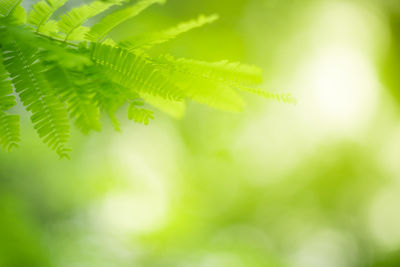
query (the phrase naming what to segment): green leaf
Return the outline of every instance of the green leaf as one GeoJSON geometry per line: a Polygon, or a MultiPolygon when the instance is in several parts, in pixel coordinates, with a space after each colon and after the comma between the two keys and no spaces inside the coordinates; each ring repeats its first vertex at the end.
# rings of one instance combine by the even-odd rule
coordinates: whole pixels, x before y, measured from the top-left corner
{"type": "Polygon", "coordinates": [[[95,16],[105,11],[115,5],[119,5],[127,0],[114,0],[106,2],[102,1],[95,1],[86,6],[86,4],[79,7],[73,9],[69,12],[61,16],[59,23],[59,28],[61,32],[65,34],[65,41],[69,40],[71,35],[73,35],[74,31],[76,30],[85,22],[90,18],[95,16]]]}
{"type": "Polygon", "coordinates": [[[183,22],[175,26],[160,32],[143,36],[134,36],[124,40],[119,44],[123,47],[131,51],[140,49],[142,50],[149,49],[154,46],[160,44],[164,43],[173,39],[184,33],[196,28],[212,23],[218,19],[218,15],[214,14],[209,16],[201,15],[198,18],[183,22]]]}
{"type": "Polygon", "coordinates": [[[130,103],[128,111],[128,118],[133,121],[137,123],[143,123],[144,125],[148,125],[149,121],[153,119],[154,119],[154,112],[150,110],[144,108],[138,107],[144,105],[144,103],[139,101],[135,101],[131,103],[130,103]]]}
{"type": "Polygon", "coordinates": [[[186,109],[186,104],[184,101],[180,101],[168,100],[162,97],[154,95],[152,95],[144,93],[140,93],[140,97],[147,103],[172,117],[179,119],[183,117],[185,113],[186,109]]]}
{"type": "Polygon", "coordinates": [[[68,150],[65,146],[69,138],[69,126],[67,113],[64,104],[59,101],[54,92],[49,85],[43,74],[43,67],[41,63],[37,49],[22,41],[12,36],[11,40],[3,47],[4,64],[11,77],[14,86],[25,108],[32,113],[31,120],[42,141],[58,153],[60,157],[68,157],[68,150]]]}
{"type": "Polygon", "coordinates": [[[142,107],[145,102],[166,113],[178,118],[184,115],[187,100],[192,100],[218,109],[230,111],[241,111],[245,104],[238,91],[250,92],[265,98],[284,102],[295,103],[295,99],[287,94],[276,94],[258,89],[262,79],[262,71],[254,66],[224,61],[210,62],[188,59],[176,59],[168,55],[154,58],[146,54],[146,50],[175,38],[186,32],[213,22],[217,19],[217,15],[205,16],[203,15],[157,33],[128,38],[119,44],[107,37],[112,29],[156,3],[162,4],[166,0],[138,0],[133,4],[106,16],[92,27],[83,24],[89,19],[116,5],[124,4],[129,0],[95,0],[90,3],[74,8],[60,17],[58,21],[50,19],[56,11],[69,0],[40,0],[33,8],[29,15],[29,26],[26,22],[26,13],[19,1],[0,0],[0,146],[10,150],[19,144],[19,117],[8,113],[16,103],[14,93],[18,96],[26,110],[32,113],[31,119],[34,127],[44,142],[62,157],[68,157],[69,121],[74,121],[77,127],[85,134],[93,130],[100,130],[100,115],[104,113],[109,116],[117,131],[120,128],[116,113],[124,104],[129,103],[128,116],[133,121],[146,124],[154,117],[153,112],[142,107]]]}
{"type": "Polygon", "coordinates": [[[3,57],[0,53],[0,110],[3,111],[9,110],[11,108],[16,105],[15,95],[12,95],[13,91],[13,88],[10,80],[9,79],[9,75],[3,64],[3,57]]]}
{"type": "Polygon", "coordinates": [[[23,1],[21,0],[1,0],[0,3],[0,15],[1,17],[5,17],[9,16],[12,11],[23,1]]]}
{"type": "Polygon", "coordinates": [[[36,26],[36,32],[41,32],[41,27],[46,24],[46,23],[55,11],[65,4],[68,0],[42,0],[34,5],[32,10],[30,12],[28,18],[28,23],[32,24],[32,25],[36,26]]]}
{"type": "Polygon", "coordinates": [[[111,120],[114,126],[115,130],[120,131],[120,127],[118,119],[115,115],[119,108],[123,106],[129,99],[133,99],[138,97],[138,95],[127,88],[112,82],[99,66],[92,66],[89,68],[85,68],[86,78],[90,80],[94,96],[93,97],[93,101],[101,111],[106,113],[111,120]]]}
{"type": "Polygon", "coordinates": [[[91,130],[100,131],[101,127],[100,120],[100,111],[94,99],[94,88],[96,85],[81,71],[68,70],[56,62],[53,62],[51,67],[46,73],[52,86],[57,92],[63,102],[67,104],[67,109],[70,117],[75,120],[75,124],[80,131],[84,134],[88,134],[91,130]]]}
{"type": "Polygon", "coordinates": [[[98,42],[102,40],[111,30],[123,22],[129,19],[134,17],[151,5],[156,3],[163,4],[167,0],[141,0],[131,6],[115,12],[109,15],[102,19],[99,23],[94,25],[88,33],[87,36],[87,40],[94,42],[98,42]]]}
{"type": "Polygon", "coordinates": [[[183,97],[183,92],[165,76],[161,72],[159,69],[143,56],[130,53],[123,49],[101,44],[95,44],[91,47],[92,52],[91,56],[94,61],[106,69],[106,72],[113,81],[114,82],[130,89],[134,92],[139,93],[143,92],[148,94],[157,95],[166,99],[176,100],[180,101],[183,97]]]}
{"type": "Polygon", "coordinates": [[[58,22],[54,20],[48,20],[47,22],[42,25],[40,29],[40,33],[41,33],[48,36],[52,37],[61,38],[61,37],[58,33],[58,22]]]}
{"type": "Polygon", "coordinates": [[[11,94],[13,93],[13,89],[11,83],[9,79],[9,75],[5,68],[3,64],[3,58],[0,54],[0,145],[6,150],[10,151],[14,148],[18,147],[20,140],[20,133],[19,116],[9,114],[5,111],[11,108],[16,105],[15,96],[11,94]]]}
{"type": "Polygon", "coordinates": [[[225,60],[217,62],[210,62],[188,59],[175,59],[171,56],[167,56],[166,60],[167,59],[170,63],[185,69],[189,71],[194,74],[200,75],[206,78],[221,82],[224,82],[234,87],[239,86],[253,86],[258,85],[262,83],[262,70],[255,66],[234,62],[229,62],[225,60]]]}
{"type": "Polygon", "coordinates": [[[4,25],[21,25],[26,24],[26,22],[27,18],[25,9],[21,6],[20,5],[16,5],[10,12],[7,16],[3,17],[0,16],[0,23],[4,25]]]}
{"type": "Polygon", "coordinates": [[[17,148],[20,141],[20,120],[18,115],[11,115],[3,111],[0,111],[0,146],[4,149],[10,152],[15,148],[17,148]]]}
{"type": "Polygon", "coordinates": [[[288,93],[274,93],[270,92],[260,89],[242,86],[237,88],[241,90],[249,92],[256,95],[263,97],[270,100],[274,100],[279,102],[296,105],[297,103],[297,99],[290,94],[288,93]]]}
{"type": "Polygon", "coordinates": [[[90,30],[90,28],[85,26],[80,26],[77,28],[70,34],[68,39],[72,41],[81,41],[85,40],[86,33],[90,30]]]}
{"type": "Polygon", "coordinates": [[[228,111],[237,112],[242,110],[244,106],[244,102],[235,90],[228,83],[218,80],[211,79],[207,75],[209,70],[202,70],[198,71],[191,68],[191,67],[184,64],[177,64],[178,61],[171,56],[165,55],[167,56],[162,56],[156,61],[160,69],[162,69],[164,76],[169,77],[170,81],[174,83],[184,92],[185,96],[197,102],[208,105],[215,108],[228,111]]]}

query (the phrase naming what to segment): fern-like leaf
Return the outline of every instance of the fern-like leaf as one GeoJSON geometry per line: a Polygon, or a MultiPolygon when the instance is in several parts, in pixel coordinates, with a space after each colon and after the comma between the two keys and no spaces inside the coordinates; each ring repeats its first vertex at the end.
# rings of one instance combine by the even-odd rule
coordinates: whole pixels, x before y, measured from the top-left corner
{"type": "Polygon", "coordinates": [[[61,32],[65,34],[65,41],[69,40],[71,35],[85,22],[90,18],[95,16],[105,11],[115,5],[119,5],[127,0],[120,0],[106,1],[108,2],[98,0],[93,2],[88,5],[83,5],[79,7],[73,9],[69,12],[61,16],[58,25],[61,32]]]}
{"type": "Polygon", "coordinates": [[[41,33],[50,37],[62,38],[58,33],[58,22],[55,20],[48,20],[47,22],[42,25],[41,24],[40,33],[41,33]]]}
{"type": "Polygon", "coordinates": [[[67,114],[64,104],[60,103],[58,99],[54,94],[48,84],[43,74],[43,67],[38,57],[37,48],[31,46],[20,41],[13,39],[4,47],[3,54],[5,59],[4,63],[10,75],[15,88],[22,102],[28,111],[32,112],[31,120],[42,141],[58,153],[60,157],[68,157],[68,149],[64,147],[69,138],[69,126],[67,114]]]}
{"type": "Polygon", "coordinates": [[[9,79],[9,75],[3,64],[3,58],[1,54],[0,55],[0,110],[5,111],[16,105],[15,96],[11,94],[13,93],[13,88],[11,83],[9,79]]]}
{"type": "Polygon", "coordinates": [[[128,118],[133,121],[137,123],[143,123],[144,125],[148,125],[149,121],[153,119],[154,119],[154,112],[150,110],[141,107],[139,107],[144,105],[144,102],[140,101],[133,101],[130,105],[128,111],[128,118]]]}
{"type": "Polygon", "coordinates": [[[238,87],[238,89],[263,97],[270,100],[274,100],[279,102],[296,105],[297,103],[297,99],[290,94],[288,93],[274,93],[270,92],[260,89],[241,86],[242,87],[238,87]]]}
{"type": "Polygon", "coordinates": [[[98,23],[93,26],[87,35],[87,40],[94,42],[98,42],[102,40],[111,30],[123,22],[129,19],[134,17],[151,5],[157,3],[163,4],[167,0],[141,0],[131,6],[115,12],[107,16],[98,23]]]}
{"type": "Polygon", "coordinates": [[[175,83],[184,93],[186,97],[203,104],[205,104],[218,109],[235,112],[243,110],[244,104],[242,99],[234,89],[229,86],[229,84],[211,79],[206,75],[209,71],[205,70],[197,72],[192,70],[189,66],[174,64],[175,60],[172,56],[162,56],[156,61],[165,76],[175,83]]]}
{"type": "Polygon", "coordinates": [[[102,111],[106,113],[110,119],[116,131],[120,131],[120,124],[115,114],[119,108],[125,104],[129,97],[126,95],[130,93],[125,91],[124,88],[108,81],[104,81],[100,80],[93,89],[94,89],[94,101],[102,111]]]}
{"type": "Polygon", "coordinates": [[[184,33],[196,28],[212,23],[217,20],[219,16],[215,14],[209,16],[201,15],[197,18],[184,22],[180,23],[174,27],[165,30],[157,33],[138,37],[136,36],[124,40],[119,44],[123,47],[131,51],[140,49],[142,50],[151,48],[156,45],[164,43],[173,39],[184,33]]]}
{"type": "Polygon", "coordinates": [[[28,18],[28,23],[32,24],[32,25],[36,26],[36,32],[41,32],[41,30],[42,26],[46,24],[46,23],[55,11],[65,4],[68,0],[42,0],[34,5],[32,10],[30,12],[28,18]]]}
{"type": "Polygon", "coordinates": [[[98,66],[91,66],[84,69],[84,75],[90,84],[92,84],[93,100],[92,102],[103,112],[104,112],[108,115],[117,131],[120,131],[120,125],[118,120],[115,115],[118,109],[124,105],[129,99],[134,99],[139,97],[138,95],[127,88],[119,85],[110,81],[106,73],[98,66]]]}
{"type": "Polygon", "coordinates": [[[99,131],[101,127],[100,120],[100,111],[94,100],[94,88],[95,84],[91,83],[87,76],[82,73],[82,71],[77,71],[69,70],[58,64],[53,62],[51,67],[46,73],[52,86],[57,92],[61,100],[62,101],[67,104],[68,113],[71,118],[75,120],[75,124],[82,133],[87,134],[92,130],[99,131]]]}
{"type": "Polygon", "coordinates": [[[22,0],[2,0],[0,3],[0,16],[2,17],[6,17],[20,4],[22,0]]]}
{"type": "MultiPolygon", "coordinates": [[[[26,23],[27,17],[25,9],[19,4],[19,1],[14,7],[9,10],[9,12],[5,12],[6,15],[4,16],[3,17],[0,13],[0,25],[22,25],[26,23]]],[[[1,3],[0,5],[1,7],[1,3]]]]}
{"type": "Polygon", "coordinates": [[[229,84],[233,86],[253,86],[261,84],[262,80],[262,70],[255,66],[234,62],[229,62],[225,60],[217,62],[210,62],[188,59],[176,59],[169,55],[164,59],[177,66],[183,68],[193,73],[219,82],[223,82],[229,84]]]}
{"type": "Polygon", "coordinates": [[[0,111],[0,146],[4,148],[6,150],[10,152],[15,148],[17,148],[20,141],[20,123],[19,116],[17,115],[11,115],[3,111],[0,111]]]}
{"type": "Polygon", "coordinates": [[[84,4],[72,9],[60,17],[57,21],[50,17],[69,0],[38,0],[27,18],[25,9],[20,5],[21,0],[0,0],[0,146],[10,150],[19,143],[19,117],[8,113],[16,103],[14,92],[18,96],[26,110],[32,113],[31,120],[40,138],[62,157],[68,157],[68,151],[65,147],[69,137],[69,120],[73,120],[78,128],[84,133],[100,129],[100,114],[107,113],[117,130],[119,130],[119,123],[115,114],[124,104],[129,103],[128,118],[136,122],[147,124],[154,117],[153,112],[143,107],[144,102],[176,117],[182,117],[188,99],[216,108],[231,111],[241,111],[245,103],[237,91],[245,91],[270,99],[292,103],[296,100],[288,94],[275,94],[258,89],[262,79],[262,72],[258,67],[225,61],[209,62],[187,59],[176,59],[168,55],[153,57],[148,52],[153,46],[164,43],[188,31],[213,22],[217,19],[217,15],[206,16],[202,15],[195,19],[184,22],[160,32],[136,37],[130,37],[118,43],[108,37],[113,29],[125,21],[132,18],[153,4],[162,4],[167,0],[136,0],[133,4],[106,15],[92,27],[84,25],[87,20],[111,8],[128,2],[130,0],[94,0],[89,4],[84,4]]]}
{"type": "Polygon", "coordinates": [[[185,101],[175,101],[166,99],[162,97],[148,94],[144,93],[140,93],[140,97],[147,103],[161,111],[173,117],[178,119],[183,117],[186,110],[186,105],[185,101]]]}
{"type": "Polygon", "coordinates": [[[13,115],[9,114],[5,111],[16,105],[15,96],[11,94],[13,93],[13,89],[11,83],[9,79],[9,75],[5,68],[3,64],[3,59],[0,54],[0,145],[6,150],[10,151],[14,148],[18,147],[18,144],[20,140],[20,134],[19,115],[13,115]]]}
{"type": "Polygon", "coordinates": [[[143,56],[130,53],[123,49],[101,44],[95,44],[91,48],[92,52],[91,56],[94,61],[105,68],[106,68],[106,72],[113,81],[120,85],[128,88],[137,93],[143,92],[148,94],[157,95],[167,99],[176,100],[181,100],[183,97],[183,92],[173,83],[159,71],[155,65],[154,65],[143,56]]]}

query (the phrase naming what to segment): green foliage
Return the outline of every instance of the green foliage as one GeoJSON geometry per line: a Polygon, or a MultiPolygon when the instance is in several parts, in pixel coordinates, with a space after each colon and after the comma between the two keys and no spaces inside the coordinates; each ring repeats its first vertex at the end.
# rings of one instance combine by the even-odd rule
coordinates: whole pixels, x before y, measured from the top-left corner
{"type": "Polygon", "coordinates": [[[74,121],[76,126],[85,134],[101,129],[101,113],[107,114],[118,131],[119,124],[115,114],[124,104],[129,103],[128,118],[134,122],[147,124],[154,116],[152,111],[142,107],[146,103],[179,118],[184,112],[186,99],[190,99],[222,110],[240,111],[245,104],[237,91],[242,90],[285,102],[291,102],[290,96],[275,95],[255,88],[262,82],[262,72],[258,67],[224,61],[212,63],[187,59],[176,59],[170,55],[150,56],[148,50],[156,45],[164,43],[188,31],[213,22],[218,19],[217,15],[205,16],[203,15],[160,32],[143,36],[128,36],[119,43],[108,37],[109,33],[123,22],[134,17],[153,4],[163,4],[166,0],[139,0],[131,4],[126,0],[96,1],[73,8],[58,18],[53,14],[68,1],[66,0],[42,0],[35,4],[27,17],[19,1],[1,0],[0,5],[0,64],[0,143],[5,149],[10,150],[19,144],[19,116],[6,113],[16,104],[15,96],[18,96],[26,110],[32,114],[31,119],[34,127],[44,142],[62,157],[68,157],[69,121],[74,121]],[[84,25],[87,20],[115,6],[119,6],[129,4],[112,12],[90,27],[84,25]]]}
{"type": "Polygon", "coordinates": [[[0,3],[0,16],[2,17],[6,17],[10,15],[15,8],[19,5],[22,0],[17,1],[15,0],[2,0],[0,3]]]}
{"type": "Polygon", "coordinates": [[[36,32],[40,32],[41,28],[48,20],[55,11],[62,6],[68,1],[66,0],[46,0],[48,1],[43,0],[34,5],[32,10],[29,15],[28,22],[33,25],[36,26],[36,32]]]}
{"type": "MultiPolygon", "coordinates": [[[[16,105],[15,96],[12,95],[13,89],[10,81],[9,80],[9,75],[5,68],[3,64],[0,64],[0,145],[5,149],[9,151],[18,146],[20,132],[19,127],[19,115],[14,115],[8,114],[6,111],[16,105]]],[[[0,63],[3,63],[3,59],[0,54],[0,63]]]]}
{"type": "MultiPolygon", "coordinates": [[[[69,127],[65,105],[60,100],[49,85],[43,74],[44,67],[40,58],[40,54],[37,49],[14,37],[15,38],[7,40],[7,44],[2,45],[3,54],[5,59],[4,64],[6,68],[11,75],[11,79],[16,91],[27,110],[33,113],[31,118],[32,122],[40,137],[53,149],[62,157],[67,156],[68,149],[65,148],[65,144],[68,140],[69,136],[69,127]]],[[[6,33],[6,36],[13,36],[13,33],[6,33]]]]}
{"type": "Polygon", "coordinates": [[[140,101],[135,101],[131,103],[129,107],[128,114],[129,119],[135,121],[133,122],[142,123],[146,125],[148,124],[150,120],[154,119],[153,111],[143,108],[141,108],[139,107],[144,105],[144,102],[140,101]]]}
{"type": "Polygon", "coordinates": [[[73,9],[66,14],[61,16],[60,20],[58,23],[58,27],[61,32],[65,34],[64,40],[66,41],[69,40],[70,36],[77,32],[82,32],[81,25],[90,18],[95,16],[105,11],[110,8],[114,5],[122,3],[125,0],[116,0],[108,2],[100,1],[94,1],[88,5],[83,5],[79,7],[73,9]]]}
{"type": "Polygon", "coordinates": [[[107,16],[102,20],[91,28],[87,35],[87,39],[94,42],[98,42],[102,40],[111,30],[123,22],[137,15],[145,9],[151,5],[157,3],[161,3],[159,4],[165,3],[166,0],[141,0],[129,7],[127,7],[121,10],[111,14],[107,16]]]}
{"type": "Polygon", "coordinates": [[[201,15],[196,19],[191,20],[179,24],[174,27],[165,30],[158,33],[154,33],[143,36],[133,36],[127,39],[120,42],[120,46],[130,51],[138,51],[145,49],[149,49],[158,44],[161,44],[168,41],[173,39],[184,33],[196,28],[201,27],[205,25],[213,22],[218,19],[218,15],[214,14],[215,15],[207,16],[201,15]]]}
{"type": "Polygon", "coordinates": [[[161,73],[146,57],[130,53],[123,49],[101,44],[96,44],[91,47],[91,56],[94,61],[106,69],[107,73],[114,82],[128,88],[133,92],[146,92],[151,94],[158,95],[168,99],[178,100],[183,98],[183,92],[174,84],[168,81],[168,78],[161,73]]]}

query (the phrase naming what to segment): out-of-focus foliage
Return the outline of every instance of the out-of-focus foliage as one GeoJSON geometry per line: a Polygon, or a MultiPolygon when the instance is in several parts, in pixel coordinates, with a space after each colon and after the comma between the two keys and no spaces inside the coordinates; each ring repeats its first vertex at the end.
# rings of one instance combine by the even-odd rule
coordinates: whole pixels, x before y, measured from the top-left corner
{"type": "MultiPolygon", "coordinates": [[[[152,48],[154,53],[172,54],[177,57],[160,58],[160,61],[175,60],[182,65],[193,62],[175,58],[202,58],[214,62],[224,59],[250,62],[265,69],[266,77],[261,89],[293,92],[299,100],[298,106],[267,104],[249,95],[250,106],[241,114],[222,113],[191,102],[186,108],[186,114],[180,120],[172,119],[156,111],[154,121],[146,127],[121,120],[124,127],[121,133],[113,134],[113,126],[105,123],[103,132],[88,136],[74,135],[71,145],[74,149],[71,161],[59,161],[42,145],[29,125],[29,118],[22,116],[21,128],[29,136],[21,141],[21,148],[13,153],[0,153],[0,266],[107,267],[111,266],[178,267],[355,267],[400,267],[400,124],[398,95],[397,47],[398,2],[388,0],[341,1],[331,0],[214,0],[194,1],[170,0],[168,5],[153,8],[131,21],[127,21],[109,35],[119,42],[128,32],[152,41],[146,32],[160,32],[189,18],[194,13],[219,13],[221,21],[174,40],[164,46],[152,48]]],[[[223,76],[233,83],[236,76],[223,76]]],[[[133,107],[140,109],[142,101],[133,107]]]]}
{"type": "Polygon", "coordinates": [[[400,41],[400,4],[395,1],[385,1],[384,10],[387,14],[387,18],[389,26],[391,33],[391,42],[390,42],[386,57],[383,60],[383,69],[382,73],[386,83],[388,84],[388,88],[391,92],[396,100],[399,101],[400,99],[400,79],[398,74],[400,69],[400,55],[399,51],[400,41]]]}

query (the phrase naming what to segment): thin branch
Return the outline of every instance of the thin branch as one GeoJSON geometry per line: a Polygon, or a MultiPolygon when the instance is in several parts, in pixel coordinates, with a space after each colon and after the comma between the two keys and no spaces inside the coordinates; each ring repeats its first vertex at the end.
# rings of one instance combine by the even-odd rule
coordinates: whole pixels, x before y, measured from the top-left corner
{"type": "Polygon", "coordinates": [[[68,46],[78,47],[78,45],[74,43],[68,42],[60,39],[54,38],[44,34],[38,33],[40,32],[35,32],[36,35],[43,37],[50,40],[55,41],[60,43],[70,45],[68,46]]]}

